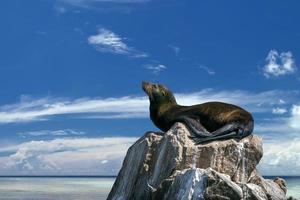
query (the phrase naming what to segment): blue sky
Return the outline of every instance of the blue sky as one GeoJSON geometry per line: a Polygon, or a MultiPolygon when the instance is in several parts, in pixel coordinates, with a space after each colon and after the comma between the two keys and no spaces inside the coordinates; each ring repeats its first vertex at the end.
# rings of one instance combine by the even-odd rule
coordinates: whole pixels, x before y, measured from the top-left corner
{"type": "Polygon", "coordinates": [[[141,80],[164,83],[175,92],[179,102],[188,105],[210,101],[224,101],[237,104],[251,111],[256,119],[255,132],[264,139],[264,158],[260,165],[260,171],[267,175],[300,175],[300,97],[300,76],[298,68],[300,36],[298,1],[253,1],[249,2],[233,1],[221,2],[217,1],[99,0],[8,0],[0,2],[0,53],[0,175],[31,174],[76,174],[112,175],[117,174],[127,148],[139,137],[149,130],[157,130],[148,117],[148,101],[141,89],[141,80]],[[289,168],[285,163],[291,163],[289,168]]]}

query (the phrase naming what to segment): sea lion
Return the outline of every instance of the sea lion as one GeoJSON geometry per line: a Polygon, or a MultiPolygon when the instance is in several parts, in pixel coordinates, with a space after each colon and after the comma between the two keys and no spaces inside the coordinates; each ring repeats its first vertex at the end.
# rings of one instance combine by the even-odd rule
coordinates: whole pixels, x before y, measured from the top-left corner
{"type": "Polygon", "coordinates": [[[142,87],[149,97],[150,103],[150,118],[157,127],[163,131],[168,131],[176,121],[185,123],[192,133],[191,138],[198,144],[208,142],[214,140],[234,138],[241,139],[251,134],[254,126],[254,121],[252,115],[248,112],[240,107],[231,104],[220,102],[210,102],[189,106],[184,106],[178,105],[172,92],[166,87],[160,84],[155,84],[142,81],[142,87]]]}

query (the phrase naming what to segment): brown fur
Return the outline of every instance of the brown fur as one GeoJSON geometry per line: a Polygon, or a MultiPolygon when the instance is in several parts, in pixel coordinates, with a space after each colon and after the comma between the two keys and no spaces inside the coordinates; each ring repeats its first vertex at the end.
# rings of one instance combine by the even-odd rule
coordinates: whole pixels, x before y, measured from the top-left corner
{"type": "Polygon", "coordinates": [[[235,122],[246,125],[250,122],[253,122],[253,118],[251,114],[245,110],[235,105],[230,104],[221,102],[206,102],[206,103],[189,106],[184,106],[178,105],[171,91],[164,86],[158,84],[154,84],[143,82],[143,87],[144,91],[148,94],[150,102],[150,115],[151,119],[157,127],[164,131],[168,131],[180,116],[187,116],[191,118],[196,119],[210,132],[212,132],[218,129],[231,122],[235,122]]]}

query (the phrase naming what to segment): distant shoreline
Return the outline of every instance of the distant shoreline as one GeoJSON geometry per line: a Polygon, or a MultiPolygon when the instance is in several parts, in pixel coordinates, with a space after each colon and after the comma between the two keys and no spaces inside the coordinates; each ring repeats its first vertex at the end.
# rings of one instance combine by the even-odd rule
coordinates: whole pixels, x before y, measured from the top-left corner
{"type": "MultiPolygon", "coordinates": [[[[115,178],[118,176],[116,175],[0,175],[0,178],[115,178]]],[[[300,178],[300,176],[284,176],[276,175],[278,176],[273,175],[275,176],[263,176],[264,178],[271,179],[275,179],[276,177],[280,177],[284,179],[299,178],[300,178]]]]}
{"type": "Polygon", "coordinates": [[[276,179],[274,178],[278,177],[285,179],[298,178],[300,178],[300,176],[287,176],[276,175],[272,176],[263,176],[264,178],[271,179],[276,179]]]}
{"type": "Polygon", "coordinates": [[[80,175],[0,175],[0,178],[115,178],[118,176],[112,175],[80,175]]]}

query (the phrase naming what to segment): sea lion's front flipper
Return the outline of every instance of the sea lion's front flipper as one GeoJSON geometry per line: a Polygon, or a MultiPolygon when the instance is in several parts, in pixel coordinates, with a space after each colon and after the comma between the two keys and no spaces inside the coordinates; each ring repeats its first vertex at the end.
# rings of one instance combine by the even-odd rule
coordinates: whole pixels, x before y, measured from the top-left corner
{"type": "Polygon", "coordinates": [[[175,122],[182,122],[191,130],[191,134],[193,134],[189,137],[193,138],[204,137],[210,137],[212,136],[205,128],[200,122],[193,118],[187,116],[183,116],[176,119],[175,122]]]}

